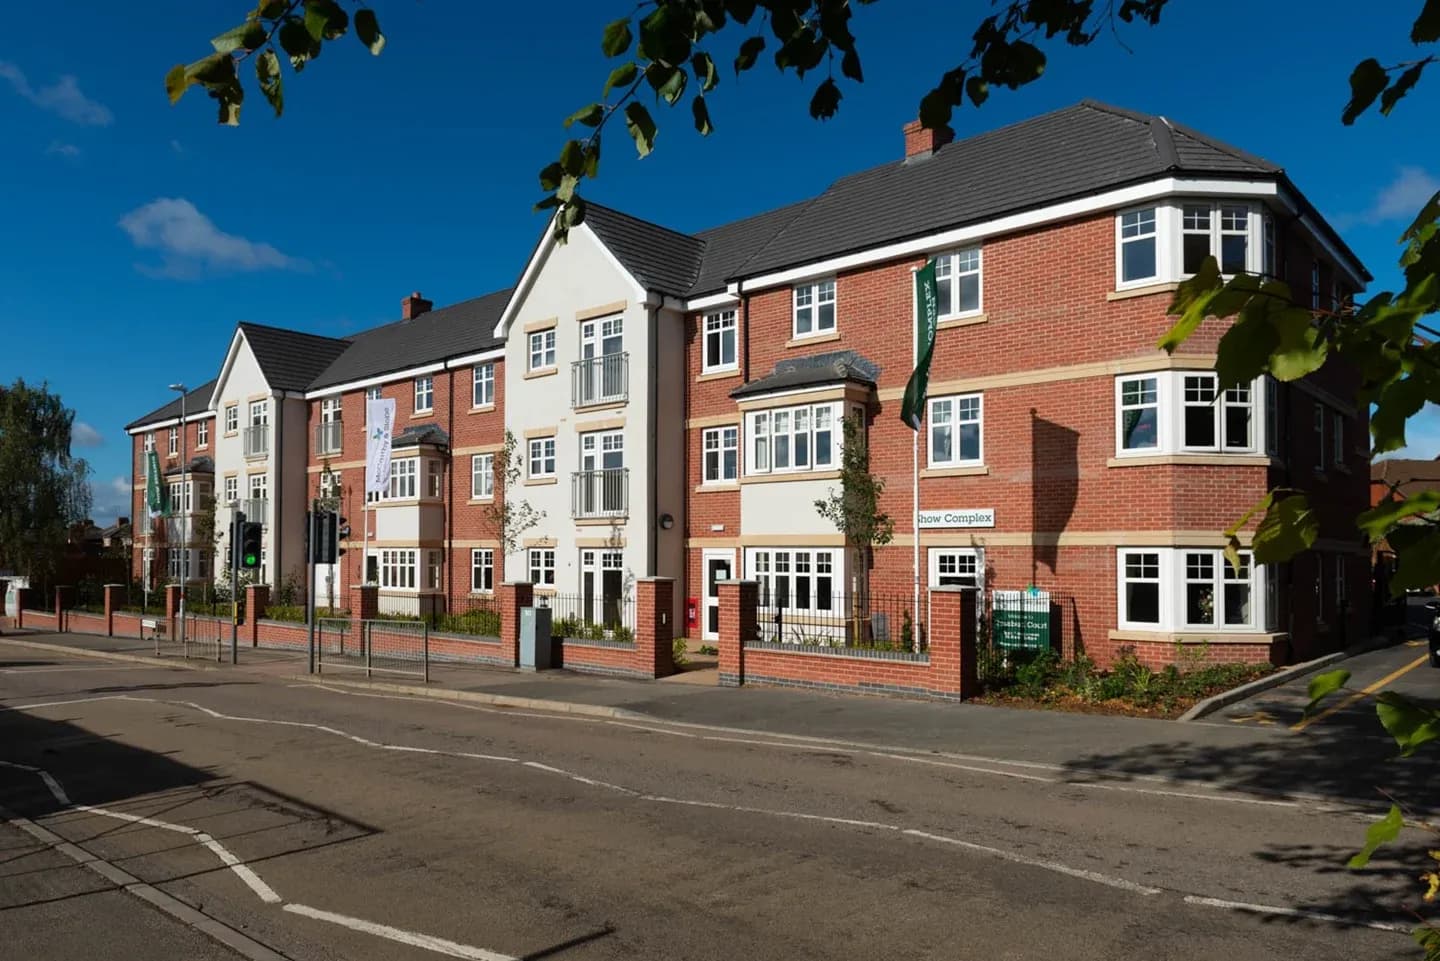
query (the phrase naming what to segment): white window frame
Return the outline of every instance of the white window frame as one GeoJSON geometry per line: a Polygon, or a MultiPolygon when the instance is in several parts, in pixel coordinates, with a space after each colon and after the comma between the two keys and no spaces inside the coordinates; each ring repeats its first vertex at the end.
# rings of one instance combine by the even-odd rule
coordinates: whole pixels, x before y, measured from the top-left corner
{"type": "Polygon", "coordinates": [[[416,414],[433,412],[434,407],[434,384],[432,375],[421,375],[414,378],[414,410],[416,414]]]}
{"type": "Polygon", "coordinates": [[[555,584],[555,548],[529,548],[527,552],[527,572],[532,585],[542,587],[553,588],[555,584]]]}
{"type": "Polygon", "coordinates": [[[746,474],[798,474],[836,469],[841,462],[843,403],[838,400],[819,403],[770,408],[747,413],[745,420],[745,436],[749,455],[744,468],[746,474]],[[818,463],[816,436],[829,433],[829,455],[826,461],[818,463]],[[786,438],[786,465],[776,466],[776,441],[778,437],[786,438]],[[797,467],[797,439],[803,437],[807,463],[797,467]],[[776,431],[777,415],[784,419],[785,429],[781,434],[776,431]],[[828,420],[828,427],[818,427],[818,421],[828,420]],[[797,426],[797,413],[804,422],[803,428],[797,426]],[[817,410],[828,412],[817,418],[817,410]]]}
{"type": "Polygon", "coordinates": [[[197,422],[197,438],[196,445],[197,449],[209,448],[209,422],[204,420],[197,422]]]}
{"type": "Polygon", "coordinates": [[[985,583],[985,561],[983,548],[963,547],[930,547],[928,551],[928,587],[933,588],[943,585],[945,579],[959,579],[973,577],[975,582],[973,586],[983,590],[985,583]]]}
{"type": "MultiPolygon", "coordinates": [[[[747,579],[759,581],[759,606],[763,609],[775,610],[782,596],[778,585],[783,577],[786,585],[783,610],[822,616],[832,615],[842,619],[845,615],[844,549],[803,547],[785,548],[745,548],[744,560],[747,579]],[[807,582],[808,605],[802,607],[796,602],[800,594],[796,584],[803,577],[807,582]],[[829,580],[829,607],[820,607],[822,579],[829,580]]],[[[891,631],[898,636],[899,625],[891,624],[891,631]]]]}
{"type": "Polygon", "coordinates": [[[382,387],[379,385],[375,385],[366,389],[365,396],[366,400],[379,400],[382,396],[382,387]]]}
{"type": "Polygon", "coordinates": [[[535,479],[556,477],[556,438],[552,435],[548,436],[529,438],[527,445],[527,477],[535,479]]]}
{"type": "Polygon", "coordinates": [[[835,278],[829,277],[795,285],[792,290],[792,338],[797,340],[812,337],[826,336],[838,330],[838,305],[835,278]],[[821,310],[829,305],[831,319],[828,327],[821,327],[821,310]],[[801,311],[808,311],[808,330],[800,331],[801,311]]]}
{"type": "Polygon", "coordinates": [[[227,434],[233,434],[238,432],[239,426],[239,404],[227,404],[224,409],[224,432],[227,434]]]}
{"type": "Polygon", "coordinates": [[[708,373],[738,369],[738,334],[737,311],[732,309],[705,314],[702,319],[702,373],[708,373]],[[729,337],[729,361],[725,360],[726,333],[729,337]],[[718,358],[712,355],[711,346],[713,336],[718,358]]]}
{"type": "Polygon", "coordinates": [[[340,474],[332,470],[324,470],[319,475],[318,491],[321,498],[339,498],[342,493],[342,483],[340,474]]]}
{"type": "Polygon", "coordinates": [[[172,427],[168,429],[167,440],[167,457],[178,457],[179,449],[179,439],[178,427],[172,427]]]}
{"type": "Polygon", "coordinates": [[[1344,446],[1344,436],[1345,416],[1338,410],[1332,412],[1331,449],[1331,462],[1338,467],[1344,467],[1346,460],[1344,446]]]}
{"type": "Polygon", "coordinates": [[[1272,406],[1278,405],[1278,392],[1266,376],[1260,376],[1243,386],[1249,399],[1241,401],[1233,390],[1224,391],[1215,399],[1203,404],[1187,403],[1186,378],[1210,378],[1213,387],[1218,387],[1218,376],[1203,370],[1169,370],[1116,375],[1114,409],[1115,457],[1120,459],[1164,455],[1267,455],[1280,445],[1272,433],[1278,432],[1278,422],[1272,415],[1272,406]],[[1125,448],[1124,423],[1126,411],[1152,408],[1156,409],[1156,445],[1149,447],[1125,448]],[[1187,407],[1206,406],[1212,407],[1214,420],[1214,444],[1186,446],[1185,417],[1187,407]],[[1229,428],[1227,413],[1238,408],[1248,408],[1246,445],[1227,445],[1229,428]],[[1154,403],[1125,404],[1125,384],[1154,379],[1156,389],[1154,403]]]}
{"type": "Polygon", "coordinates": [[[531,372],[556,369],[556,327],[551,327],[543,330],[530,332],[527,338],[528,357],[527,370],[531,372]]]}
{"type": "Polygon", "coordinates": [[[1166,227],[1170,218],[1164,214],[1168,208],[1164,205],[1153,204],[1120,211],[1115,216],[1115,276],[1117,289],[1151,285],[1162,281],[1165,275],[1169,252],[1166,227]],[[1150,274],[1126,278],[1124,274],[1124,256],[1126,244],[1144,241],[1148,238],[1154,243],[1154,271],[1150,274]],[[1148,232],[1142,232],[1147,225],[1140,217],[1147,212],[1151,215],[1148,232]],[[1127,223],[1127,218],[1135,218],[1132,223],[1127,223]]]}
{"type": "Polygon", "coordinates": [[[426,460],[426,475],[425,496],[431,499],[441,498],[444,487],[444,479],[443,464],[441,460],[432,458],[426,460]]]}
{"type": "Polygon", "coordinates": [[[237,475],[231,475],[223,478],[223,487],[225,502],[225,507],[234,504],[239,498],[239,480],[237,475]]]}
{"type": "Polygon", "coordinates": [[[474,365],[472,376],[472,408],[479,408],[492,407],[495,402],[495,369],[493,361],[474,365]]]}
{"type": "Polygon", "coordinates": [[[144,435],[143,452],[147,454],[156,451],[156,439],[154,431],[149,431],[144,435]]]}
{"type": "Polygon", "coordinates": [[[267,426],[269,423],[269,404],[268,400],[252,401],[249,406],[249,410],[250,418],[248,426],[267,426]]]}
{"type": "Polygon", "coordinates": [[[1272,589],[1274,572],[1269,566],[1255,564],[1252,551],[1240,551],[1248,563],[1250,618],[1245,624],[1224,624],[1226,585],[1239,583],[1221,549],[1205,547],[1169,547],[1151,546],[1119,548],[1116,552],[1116,622],[1119,629],[1196,634],[1255,634],[1268,632],[1274,612],[1270,609],[1276,596],[1272,589]],[[1126,616],[1125,591],[1127,583],[1127,558],[1139,555],[1156,555],[1158,559],[1158,575],[1143,582],[1158,584],[1159,609],[1157,622],[1132,621],[1126,616]],[[1204,553],[1210,560],[1210,579],[1204,582],[1212,584],[1212,623],[1192,623],[1188,621],[1187,585],[1193,582],[1187,563],[1187,555],[1204,553]]]}
{"type": "Polygon", "coordinates": [[[366,499],[367,503],[407,500],[418,500],[420,488],[419,478],[420,473],[418,456],[392,459],[390,480],[386,490],[379,492],[367,492],[366,499]]]}
{"type": "Polygon", "coordinates": [[[494,453],[472,454],[472,487],[471,500],[486,500],[493,499],[494,493],[494,453]]]}
{"type": "Polygon", "coordinates": [[[971,317],[983,313],[984,301],[983,248],[977,245],[940,254],[935,257],[937,287],[948,288],[950,310],[940,310],[939,319],[971,317]],[[976,300],[974,308],[957,309],[962,280],[973,276],[976,281],[976,300]]]}
{"type": "Polygon", "coordinates": [[[927,465],[931,468],[946,468],[980,466],[984,464],[984,401],[981,392],[930,398],[928,402],[926,448],[927,465]],[[977,457],[965,458],[960,453],[961,445],[960,440],[961,426],[975,424],[977,435],[977,457]],[[935,455],[935,435],[946,428],[951,432],[951,457],[947,460],[936,460],[935,455]],[[973,406],[973,418],[961,419],[962,411],[968,414],[973,406]]]}
{"type": "Polygon", "coordinates": [[[249,499],[268,501],[268,475],[264,472],[247,475],[247,489],[249,493],[249,499]]]}
{"type": "Polygon", "coordinates": [[[738,481],[740,459],[739,454],[739,429],[738,424],[705,429],[702,434],[702,483],[709,485],[726,485],[738,481]],[[733,472],[726,473],[726,453],[733,453],[733,472]],[[712,453],[714,463],[712,472],[712,453]]]}
{"type": "Polygon", "coordinates": [[[425,552],[426,567],[425,572],[424,589],[432,591],[441,590],[444,576],[444,554],[442,550],[430,549],[425,552]]]}
{"type": "Polygon", "coordinates": [[[472,548],[471,553],[471,593],[489,594],[494,592],[494,550],[490,548],[472,548]]]}
{"type": "Polygon", "coordinates": [[[391,548],[379,550],[379,585],[380,589],[414,591],[418,590],[418,578],[419,550],[415,548],[391,548]]]}

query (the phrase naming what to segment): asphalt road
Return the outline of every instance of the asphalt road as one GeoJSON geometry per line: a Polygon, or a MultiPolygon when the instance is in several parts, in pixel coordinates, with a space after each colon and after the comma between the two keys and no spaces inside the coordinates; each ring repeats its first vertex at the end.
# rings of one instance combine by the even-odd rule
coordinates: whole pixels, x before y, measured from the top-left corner
{"type": "Polygon", "coordinates": [[[0,806],[76,846],[67,855],[9,827],[0,836],[0,958],[225,958],[229,952],[74,863],[78,855],[124,871],[287,959],[555,958],[566,959],[1067,958],[1388,959],[1411,952],[1404,907],[1418,901],[1413,855],[1424,839],[1410,836],[1363,874],[1344,870],[1367,820],[1345,804],[1098,773],[1080,766],[865,749],[738,733],[532,713],[437,701],[375,696],[278,680],[121,665],[0,645],[0,806]]]}

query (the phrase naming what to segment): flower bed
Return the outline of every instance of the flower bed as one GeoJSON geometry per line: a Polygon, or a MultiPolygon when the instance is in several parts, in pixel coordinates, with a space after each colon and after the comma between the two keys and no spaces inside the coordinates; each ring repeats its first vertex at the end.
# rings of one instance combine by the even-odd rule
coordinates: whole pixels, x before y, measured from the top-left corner
{"type": "Polygon", "coordinates": [[[981,702],[1011,706],[1165,718],[1176,718],[1200,700],[1267,675],[1276,669],[1270,664],[1205,664],[1206,652],[1203,648],[1178,653],[1177,662],[1157,671],[1144,666],[1132,651],[1123,650],[1110,669],[1102,672],[1084,655],[1066,663],[1053,651],[1005,662],[995,651],[983,652],[980,663],[981,702]]]}

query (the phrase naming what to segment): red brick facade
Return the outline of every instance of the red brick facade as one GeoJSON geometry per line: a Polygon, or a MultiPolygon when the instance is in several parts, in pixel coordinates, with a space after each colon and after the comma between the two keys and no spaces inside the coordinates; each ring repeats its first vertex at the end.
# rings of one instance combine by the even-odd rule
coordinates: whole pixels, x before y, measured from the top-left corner
{"type": "MultiPolygon", "coordinates": [[[[162,475],[161,486],[163,492],[172,478],[163,476],[166,471],[192,462],[199,457],[215,457],[216,419],[212,411],[204,416],[187,420],[182,429],[179,424],[143,429],[129,437],[132,455],[132,498],[130,515],[133,519],[134,542],[132,556],[132,577],[139,582],[143,576],[145,548],[154,548],[151,575],[153,584],[163,584],[167,580],[166,549],[167,545],[164,519],[151,519],[145,500],[147,438],[152,438],[162,475]],[[176,430],[177,451],[174,455],[169,454],[168,437],[172,428],[176,430]],[[207,436],[205,445],[199,443],[202,423],[207,436]]],[[[196,475],[205,483],[219,480],[210,475],[196,475]]]]}
{"type": "MultiPolygon", "coordinates": [[[[1172,456],[1127,463],[1116,458],[1116,373],[1185,368],[1210,369],[1225,323],[1207,320],[1171,359],[1155,346],[1171,324],[1169,286],[1138,296],[1116,293],[1115,214],[1107,213],[990,239],[983,243],[983,315],[938,331],[930,380],[930,397],[974,391],[983,394],[983,470],[956,477],[926,470],[925,429],[920,432],[920,507],[994,508],[994,529],[922,533],[921,577],[925,579],[927,546],[983,545],[986,588],[1046,588],[1063,609],[1061,639],[1067,652],[1082,650],[1103,663],[1127,645],[1155,664],[1175,660],[1174,644],[1117,631],[1117,547],[1132,544],[1208,547],[1273,486],[1292,486],[1310,492],[1321,521],[1322,610],[1315,612],[1316,551],[1303,555],[1281,573],[1275,631],[1286,639],[1216,636],[1203,655],[1215,659],[1290,661],[1318,655],[1358,637],[1368,613],[1369,568],[1357,545],[1352,518],[1366,505],[1368,425],[1366,412],[1353,410],[1354,379],[1332,365],[1298,385],[1279,385],[1280,456],[1235,464],[1221,457],[1172,456]],[[1315,404],[1325,404],[1325,466],[1316,471],[1315,404]],[[1343,465],[1332,463],[1335,413],[1343,417],[1343,465]],[[1348,615],[1337,609],[1337,579],[1343,579],[1350,602],[1348,615]]],[[[703,594],[702,549],[733,548],[745,577],[744,547],[777,542],[748,536],[740,507],[747,455],[742,414],[730,391],[797,355],[853,350],[879,365],[880,374],[866,411],[872,473],[886,481],[881,507],[895,522],[895,544],[875,550],[870,586],[874,592],[903,595],[912,591],[912,431],[899,420],[899,399],[912,367],[913,271],[926,261],[915,256],[835,274],[837,332],[798,343],[792,338],[792,288],[785,284],[742,296],[736,304],[739,369],[729,376],[703,373],[704,312],[688,317],[689,429],[686,594],[703,594]],[[703,430],[723,423],[740,426],[740,485],[702,489],[703,430]]],[[[1284,238],[1280,269],[1300,297],[1309,293],[1313,252],[1299,235],[1284,238]]],[[[1322,268],[1321,290],[1330,291],[1329,267],[1322,268]]]]}

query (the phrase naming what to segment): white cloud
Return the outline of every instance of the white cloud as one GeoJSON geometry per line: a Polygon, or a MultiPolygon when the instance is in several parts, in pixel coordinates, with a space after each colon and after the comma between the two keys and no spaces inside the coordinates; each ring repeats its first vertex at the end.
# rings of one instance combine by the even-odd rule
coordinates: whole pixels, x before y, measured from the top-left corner
{"type": "Polygon", "coordinates": [[[45,152],[48,155],[55,155],[63,157],[67,159],[75,159],[79,157],[82,151],[78,146],[56,140],[51,142],[45,152]]]}
{"type": "Polygon", "coordinates": [[[1422,168],[1415,166],[1400,167],[1394,179],[1380,190],[1370,208],[1361,214],[1337,219],[1376,225],[1387,222],[1403,220],[1407,222],[1414,218],[1421,208],[1440,188],[1440,181],[1422,168]]]}
{"type": "Polygon", "coordinates": [[[312,268],[308,261],[286,255],[270,244],[254,241],[222,231],[189,201],[182,198],[159,198],[128,213],[118,223],[138,248],[158,250],[163,257],[160,265],[137,265],[137,269],[151,277],[194,278],[205,267],[231,271],[292,270],[304,271],[312,268]]]}
{"type": "Polygon", "coordinates": [[[101,527],[107,526],[117,518],[123,516],[131,516],[133,508],[131,481],[121,474],[108,481],[92,481],[92,519],[101,527]]]}
{"type": "Polygon", "coordinates": [[[72,428],[72,445],[91,448],[102,446],[105,442],[103,434],[91,425],[82,421],[76,421],[72,428]]]}
{"type": "Polygon", "coordinates": [[[37,89],[31,85],[24,72],[17,65],[0,59],[0,78],[8,81],[16,93],[36,106],[77,124],[92,126],[107,126],[113,122],[113,115],[107,107],[89,98],[80,90],[77,79],[72,75],[62,75],[54,85],[37,89]]]}

